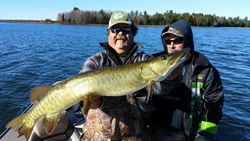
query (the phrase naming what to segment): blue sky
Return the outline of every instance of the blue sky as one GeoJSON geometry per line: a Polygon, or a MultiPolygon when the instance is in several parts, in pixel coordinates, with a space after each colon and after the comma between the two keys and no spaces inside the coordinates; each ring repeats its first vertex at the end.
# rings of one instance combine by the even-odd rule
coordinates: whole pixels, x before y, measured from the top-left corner
{"type": "Polygon", "coordinates": [[[157,12],[162,13],[168,10],[173,10],[174,12],[181,13],[185,12],[192,13],[215,14],[219,16],[232,17],[237,17],[244,18],[247,16],[250,21],[250,10],[249,6],[250,4],[250,0],[187,0],[131,0],[1,0],[0,9],[0,19],[20,19],[29,20],[33,19],[36,20],[43,20],[49,18],[56,21],[57,14],[61,12],[67,12],[72,11],[73,7],[77,7],[82,10],[95,10],[97,11],[101,9],[114,11],[115,10],[124,10],[128,12],[137,10],[142,12],[146,10],[149,14],[153,14],[157,12]]]}

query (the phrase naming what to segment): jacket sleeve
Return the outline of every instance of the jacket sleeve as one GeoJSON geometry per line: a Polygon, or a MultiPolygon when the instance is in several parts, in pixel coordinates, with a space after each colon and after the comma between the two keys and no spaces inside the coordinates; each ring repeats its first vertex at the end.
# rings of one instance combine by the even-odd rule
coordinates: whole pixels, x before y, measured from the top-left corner
{"type": "Polygon", "coordinates": [[[197,134],[204,136],[204,137],[212,140],[215,136],[217,131],[219,120],[221,119],[222,115],[222,110],[224,98],[224,95],[223,88],[220,76],[218,71],[217,71],[212,65],[204,82],[204,86],[202,89],[204,92],[202,96],[203,98],[203,116],[200,125],[199,133],[197,134]]]}
{"type": "Polygon", "coordinates": [[[98,66],[95,60],[97,60],[93,57],[91,57],[87,58],[87,59],[82,66],[81,71],[80,69],[80,73],[84,73],[90,71],[98,69],[98,66]]]}

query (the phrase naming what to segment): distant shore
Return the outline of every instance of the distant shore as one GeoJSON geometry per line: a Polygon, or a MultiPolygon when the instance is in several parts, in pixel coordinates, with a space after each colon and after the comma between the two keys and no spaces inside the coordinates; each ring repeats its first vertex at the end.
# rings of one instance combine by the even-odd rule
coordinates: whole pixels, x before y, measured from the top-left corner
{"type": "MultiPolygon", "coordinates": [[[[56,21],[39,20],[0,20],[0,23],[11,23],[16,24],[14,23],[29,24],[55,24],[66,25],[70,25],[83,26],[81,25],[88,26],[106,26],[109,24],[69,24],[63,23],[56,21]]],[[[146,26],[144,27],[153,26],[166,26],[164,25],[137,25],[140,26],[146,26]]],[[[227,28],[250,28],[248,27],[224,27],[227,28]]],[[[196,27],[214,27],[212,26],[193,26],[196,27]]]]}
{"type": "Polygon", "coordinates": [[[0,20],[0,23],[31,23],[46,24],[51,24],[56,23],[58,22],[54,21],[49,20],[51,21],[45,20],[0,20]]]}

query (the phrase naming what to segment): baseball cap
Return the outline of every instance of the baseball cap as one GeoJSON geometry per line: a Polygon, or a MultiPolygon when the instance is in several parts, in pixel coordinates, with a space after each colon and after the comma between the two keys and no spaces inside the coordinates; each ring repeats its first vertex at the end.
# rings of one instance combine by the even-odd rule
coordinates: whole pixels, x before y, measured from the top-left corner
{"type": "Polygon", "coordinates": [[[130,25],[132,25],[132,22],[130,17],[127,12],[123,11],[115,11],[111,16],[109,22],[108,29],[112,27],[112,26],[117,24],[120,23],[124,23],[130,25]]]}
{"type": "Polygon", "coordinates": [[[183,37],[183,35],[176,29],[172,27],[169,27],[169,28],[166,32],[162,33],[162,37],[163,36],[167,34],[173,34],[180,37],[183,37]]]}

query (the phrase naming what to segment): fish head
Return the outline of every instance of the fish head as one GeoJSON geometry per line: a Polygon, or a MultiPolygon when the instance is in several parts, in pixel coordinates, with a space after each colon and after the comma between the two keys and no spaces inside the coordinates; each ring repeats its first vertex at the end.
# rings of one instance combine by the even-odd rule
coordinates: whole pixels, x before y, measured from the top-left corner
{"type": "Polygon", "coordinates": [[[170,76],[175,69],[184,63],[188,56],[190,51],[191,50],[187,48],[175,53],[170,54],[166,54],[159,57],[151,61],[147,69],[143,70],[147,73],[144,73],[144,76],[147,77],[148,80],[161,81],[165,79],[170,76]]]}

